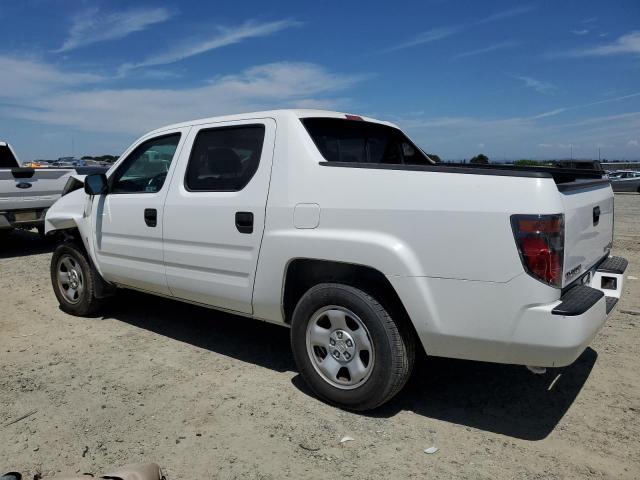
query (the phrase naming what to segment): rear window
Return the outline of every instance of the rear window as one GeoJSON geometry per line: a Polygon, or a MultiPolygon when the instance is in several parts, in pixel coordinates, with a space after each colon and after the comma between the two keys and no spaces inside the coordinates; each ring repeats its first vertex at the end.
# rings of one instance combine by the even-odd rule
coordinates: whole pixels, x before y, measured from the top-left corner
{"type": "Polygon", "coordinates": [[[389,164],[431,165],[434,163],[398,129],[384,125],[364,121],[333,118],[306,118],[301,120],[323,157],[330,162],[389,164]]]}
{"type": "Polygon", "coordinates": [[[19,166],[16,159],[11,151],[8,146],[4,145],[0,145],[0,168],[14,168],[19,166]]]}

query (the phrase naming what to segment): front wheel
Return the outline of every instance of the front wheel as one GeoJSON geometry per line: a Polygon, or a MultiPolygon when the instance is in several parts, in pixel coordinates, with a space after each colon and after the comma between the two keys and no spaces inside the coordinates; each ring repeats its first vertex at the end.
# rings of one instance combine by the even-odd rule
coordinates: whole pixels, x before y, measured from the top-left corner
{"type": "Polygon", "coordinates": [[[373,297],[361,290],[347,285],[327,283],[315,286],[305,293],[296,306],[292,319],[291,340],[294,357],[301,375],[318,396],[341,407],[354,410],[369,410],[385,403],[401,390],[410,376],[415,356],[413,335],[403,323],[394,320],[385,308],[373,297]]]}
{"type": "Polygon", "coordinates": [[[95,297],[95,276],[99,274],[91,267],[83,251],[75,244],[69,242],[59,245],[53,253],[50,270],[53,289],[62,310],[76,316],[87,316],[97,311],[102,305],[102,299],[95,297]]]}

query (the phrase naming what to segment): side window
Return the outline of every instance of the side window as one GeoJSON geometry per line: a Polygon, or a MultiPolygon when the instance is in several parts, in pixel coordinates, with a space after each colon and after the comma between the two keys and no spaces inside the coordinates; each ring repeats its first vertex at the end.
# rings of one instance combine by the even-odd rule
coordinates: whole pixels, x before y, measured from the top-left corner
{"type": "Polygon", "coordinates": [[[189,191],[238,191],[243,189],[249,182],[257,170],[259,163],[265,136],[265,125],[244,125],[240,126],[215,128],[200,131],[196,136],[186,172],[185,185],[189,191]]]}
{"type": "Polygon", "coordinates": [[[111,184],[110,193],[153,193],[161,190],[179,142],[180,134],[173,134],[149,140],[141,144],[126,158],[115,173],[111,184]]]}

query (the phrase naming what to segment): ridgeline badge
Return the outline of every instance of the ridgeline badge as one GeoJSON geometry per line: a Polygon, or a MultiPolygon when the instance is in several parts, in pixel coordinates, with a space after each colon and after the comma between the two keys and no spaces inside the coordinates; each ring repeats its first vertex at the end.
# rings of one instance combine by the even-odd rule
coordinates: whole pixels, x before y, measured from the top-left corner
{"type": "Polygon", "coordinates": [[[582,267],[581,263],[574,268],[570,270],[565,273],[565,279],[567,280],[576,275],[579,274],[582,268],[582,267]]]}

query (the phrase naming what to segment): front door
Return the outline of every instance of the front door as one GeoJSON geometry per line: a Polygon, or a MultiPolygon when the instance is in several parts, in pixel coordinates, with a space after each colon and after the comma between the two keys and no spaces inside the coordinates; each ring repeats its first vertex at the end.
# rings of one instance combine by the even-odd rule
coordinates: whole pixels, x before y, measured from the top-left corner
{"type": "Polygon", "coordinates": [[[251,315],[254,278],[265,221],[265,214],[275,137],[276,123],[271,119],[257,119],[238,122],[226,122],[192,127],[187,144],[193,148],[184,148],[165,203],[164,220],[164,254],[168,285],[173,295],[187,300],[251,315]]]}
{"type": "Polygon", "coordinates": [[[162,236],[162,223],[163,207],[171,177],[173,160],[189,129],[184,129],[145,140],[132,150],[109,177],[109,192],[95,199],[95,252],[104,278],[109,281],[147,291],[169,295],[163,263],[162,236]]]}

